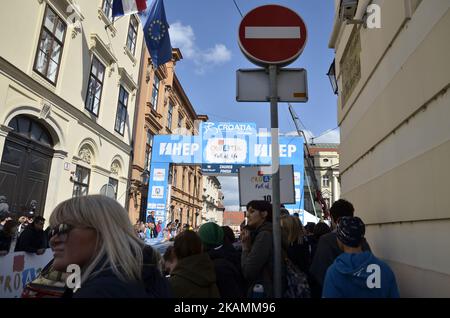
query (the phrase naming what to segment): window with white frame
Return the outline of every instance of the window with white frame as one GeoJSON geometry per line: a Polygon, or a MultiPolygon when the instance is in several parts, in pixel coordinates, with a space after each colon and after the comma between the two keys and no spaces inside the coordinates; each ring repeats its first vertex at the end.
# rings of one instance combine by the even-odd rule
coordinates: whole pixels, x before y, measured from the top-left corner
{"type": "Polygon", "coordinates": [[[144,169],[147,169],[148,171],[152,171],[150,170],[151,164],[151,157],[153,142],[153,136],[150,131],[147,131],[147,135],[146,146],[145,156],[144,169]]]}
{"type": "Polygon", "coordinates": [[[115,131],[116,131],[123,136],[124,132],[127,115],[127,114],[128,92],[122,87],[124,86],[120,86],[119,95],[118,105],[117,110],[115,125],[115,131]]]}
{"type": "Polygon", "coordinates": [[[322,186],[325,187],[329,187],[329,176],[327,175],[323,175],[322,178],[322,186]]]}
{"type": "Polygon", "coordinates": [[[86,98],[85,107],[91,113],[98,117],[99,109],[101,100],[105,69],[105,66],[98,60],[96,56],[94,56],[92,62],[89,80],[88,86],[88,90],[86,98]]]}
{"type": "Polygon", "coordinates": [[[133,55],[135,55],[136,43],[139,23],[133,14],[130,18],[130,22],[128,31],[127,40],[127,46],[130,51],[133,55]]]}
{"type": "Polygon", "coordinates": [[[112,6],[113,0],[105,0],[103,1],[102,10],[103,12],[108,19],[112,22],[114,21],[114,19],[112,15],[112,6]]]}
{"type": "Polygon", "coordinates": [[[89,191],[90,173],[90,169],[77,165],[73,180],[73,197],[85,196],[88,195],[89,191]]]}
{"type": "Polygon", "coordinates": [[[158,76],[156,75],[155,75],[153,84],[152,99],[152,106],[155,111],[157,108],[158,97],[159,91],[160,80],[158,76]]]}
{"type": "Polygon", "coordinates": [[[172,129],[172,125],[173,109],[173,105],[171,101],[169,101],[168,111],[168,115],[167,126],[170,130],[172,129]]]}
{"type": "Polygon", "coordinates": [[[45,79],[53,84],[56,84],[59,72],[61,59],[63,50],[66,31],[66,25],[60,17],[47,5],[41,29],[38,47],[36,54],[34,66],[34,71],[44,77],[45,79]]]}

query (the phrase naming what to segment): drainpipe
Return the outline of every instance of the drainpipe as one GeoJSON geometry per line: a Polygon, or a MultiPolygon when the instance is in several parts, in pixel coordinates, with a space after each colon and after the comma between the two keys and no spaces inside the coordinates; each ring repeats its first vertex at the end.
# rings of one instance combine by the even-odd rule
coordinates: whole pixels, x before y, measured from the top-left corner
{"type": "MultiPolygon", "coordinates": [[[[138,78],[138,87],[136,92],[135,103],[135,109],[133,121],[132,140],[131,138],[130,147],[131,147],[129,164],[128,175],[128,179],[126,192],[126,196],[125,209],[128,213],[130,218],[129,204],[130,198],[129,192],[131,187],[132,174],[133,168],[134,150],[134,146],[136,135],[136,126],[139,110],[139,106],[140,94],[142,79],[143,71],[145,66],[144,59],[145,51],[147,48],[143,38],[141,49],[140,68],[138,78]]],[[[134,225],[135,220],[130,220],[134,225]]],[[[139,215],[140,217],[140,210],[139,215]]]]}

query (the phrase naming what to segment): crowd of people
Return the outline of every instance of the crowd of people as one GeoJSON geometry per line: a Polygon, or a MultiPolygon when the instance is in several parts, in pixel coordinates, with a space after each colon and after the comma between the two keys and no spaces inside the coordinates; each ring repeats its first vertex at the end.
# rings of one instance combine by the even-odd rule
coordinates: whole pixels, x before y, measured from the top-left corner
{"type": "Polygon", "coordinates": [[[44,253],[45,249],[49,247],[49,234],[50,228],[47,228],[45,232],[44,230],[45,219],[42,217],[35,214],[36,205],[36,201],[31,202],[29,211],[23,215],[19,216],[13,213],[10,213],[6,196],[0,196],[0,256],[4,256],[11,252],[17,252],[21,251],[40,255],[44,253]]]}
{"type": "MultiPolygon", "coordinates": [[[[246,213],[247,222],[241,224],[240,240],[236,240],[233,229],[208,222],[194,230],[187,224],[183,225],[177,220],[170,222],[163,229],[161,222],[156,222],[154,214],[150,214],[145,223],[137,221],[133,228],[123,207],[113,199],[97,195],[69,199],[58,205],[51,215],[48,235],[43,231],[44,219],[36,216],[31,222],[27,217],[18,227],[11,217],[1,213],[1,251],[6,237],[19,236],[14,249],[39,254],[48,243],[54,252],[53,268],[64,272],[69,264],[78,264],[82,270],[81,288],[74,292],[68,288],[63,297],[84,298],[88,297],[233,298],[274,297],[274,256],[272,224],[273,216],[271,203],[263,201],[252,201],[248,203],[246,213]],[[174,241],[162,255],[149,245],[144,244],[146,239],[157,237],[162,231],[164,240],[174,241]]],[[[331,208],[331,228],[325,222],[302,224],[298,215],[291,215],[283,208],[280,217],[282,249],[282,296],[288,298],[399,297],[395,276],[389,266],[374,256],[365,237],[365,226],[362,220],[354,215],[353,204],[342,199],[335,202],[331,208]],[[377,266],[379,277],[374,277],[369,269],[377,266]]]]}

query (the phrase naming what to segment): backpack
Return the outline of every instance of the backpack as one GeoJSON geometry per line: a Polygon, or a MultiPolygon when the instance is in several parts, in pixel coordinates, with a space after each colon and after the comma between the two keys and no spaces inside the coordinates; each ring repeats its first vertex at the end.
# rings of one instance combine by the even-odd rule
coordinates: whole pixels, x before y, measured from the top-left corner
{"type": "Polygon", "coordinates": [[[297,266],[290,261],[289,258],[285,258],[286,278],[285,276],[286,284],[286,288],[283,295],[283,298],[311,298],[311,293],[306,274],[300,270],[297,266]]]}

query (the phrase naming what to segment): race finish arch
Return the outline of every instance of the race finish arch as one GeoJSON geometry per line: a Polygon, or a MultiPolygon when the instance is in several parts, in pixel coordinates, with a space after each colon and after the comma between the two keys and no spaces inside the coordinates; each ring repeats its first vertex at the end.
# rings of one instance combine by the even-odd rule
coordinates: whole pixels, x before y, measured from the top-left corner
{"type": "MultiPolygon", "coordinates": [[[[169,168],[170,163],[178,164],[212,166],[228,165],[232,167],[231,171],[237,171],[240,166],[272,165],[271,150],[271,138],[269,132],[261,130],[258,135],[255,123],[224,123],[202,122],[199,128],[200,135],[160,135],[154,136],[152,154],[147,204],[147,216],[154,211],[155,221],[161,220],[163,230],[166,225],[168,217],[170,201],[170,185],[168,184],[169,168]]],[[[279,137],[280,165],[294,165],[295,204],[285,205],[288,210],[298,212],[302,218],[304,202],[303,197],[304,171],[303,138],[295,136],[279,137]]],[[[162,230],[157,237],[146,242],[153,244],[161,242],[164,238],[162,230]]]]}

